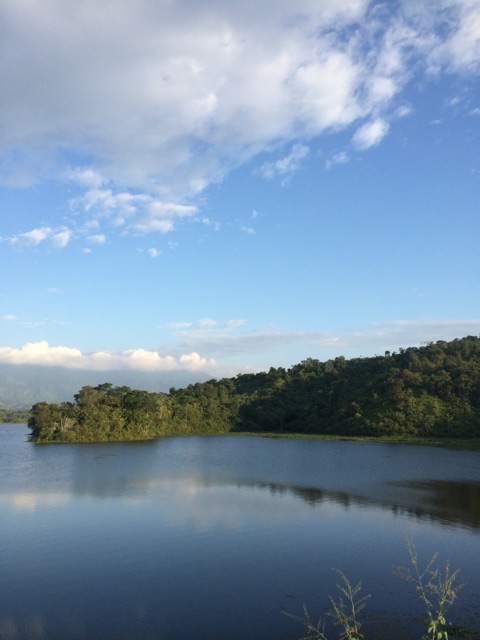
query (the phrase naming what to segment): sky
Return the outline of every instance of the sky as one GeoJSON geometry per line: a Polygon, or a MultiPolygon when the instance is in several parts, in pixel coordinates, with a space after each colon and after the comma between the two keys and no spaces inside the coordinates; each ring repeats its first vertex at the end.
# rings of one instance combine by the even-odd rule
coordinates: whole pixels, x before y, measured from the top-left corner
{"type": "Polygon", "coordinates": [[[99,370],[186,371],[220,377],[293,365],[307,358],[366,357],[430,342],[480,334],[480,3],[476,0],[243,0],[239,2],[205,0],[0,0],[0,363],[50,365],[99,370]]]}

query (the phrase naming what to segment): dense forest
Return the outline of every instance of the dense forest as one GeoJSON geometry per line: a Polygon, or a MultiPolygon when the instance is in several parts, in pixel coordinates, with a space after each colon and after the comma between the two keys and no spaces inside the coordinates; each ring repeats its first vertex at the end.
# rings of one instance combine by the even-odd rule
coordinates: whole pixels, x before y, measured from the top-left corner
{"type": "Polygon", "coordinates": [[[75,396],[75,402],[51,403],[40,402],[33,405],[29,422],[32,440],[39,442],[52,441],[68,442],[141,439],[174,434],[199,434],[237,432],[285,432],[355,436],[390,436],[480,437],[480,337],[470,336],[448,342],[440,341],[417,348],[413,347],[375,357],[347,359],[340,357],[323,362],[310,358],[288,369],[278,368],[255,374],[240,374],[235,377],[193,384],[183,389],[170,388],[169,393],[148,392],[110,384],[83,387],[75,396]]]}

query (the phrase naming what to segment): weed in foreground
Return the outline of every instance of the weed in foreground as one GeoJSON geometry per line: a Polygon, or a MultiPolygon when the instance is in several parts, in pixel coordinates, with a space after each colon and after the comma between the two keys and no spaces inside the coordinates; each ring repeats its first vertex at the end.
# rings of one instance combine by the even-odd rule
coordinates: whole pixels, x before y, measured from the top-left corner
{"type": "Polygon", "coordinates": [[[361,589],[361,584],[359,582],[354,588],[344,573],[338,569],[334,569],[341,578],[341,583],[336,585],[342,595],[336,601],[330,596],[331,609],[327,614],[316,622],[312,619],[307,609],[306,605],[303,605],[304,617],[298,617],[285,612],[290,617],[302,623],[308,633],[299,640],[328,640],[325,632],[327,617],[332,618],[334,625],[340,628],[339,640],[363,640],[364,636],[360,631],[362,625],[358,619],[358,614],[363,610],[370,595],[359,597],[361,589]]]}
{"type": "Polygon", "coordinates": [[[407,547],[412,567],[395,567],[396,573],[405,580],[413,583],[425,608],[427,616],[425,620],[427,627],[427,635],[423,636],[422,640],[448,640],[448,626],[446,618],[446,614],[457,598],[463,584],[458,584],[457,580],[459,573],[458,569],[452,572],[448,560],[443,571],[437,565],[438,554],[434,554],[423,570],[420,566],[415,546],[411,538],[407,537],[407,547]]]}
{"type": "MultiPolygon", "coordinates": [[[[426,566],[421,568],[415,546],[411,538],[407,537],[407,545],[411,567],[395,567],[396,574],[414,584],[426,611],[427,634],[422,636],[422,640],[448,640],[448,630],[455,629],[447,623],[446,614],[456,600],[463,585],[457,582],[459,570],[451,571],[448,560],[443,571],[437,564],[438,554],[434,554],[426,566]]],[[[352,586],[345,574],[335,569],[342,581],[336,586],[341,593],[337,601],[330,597],[331,609],[316,622],[311,617],[305,605],[303,605],[304,617],[293,615],[287,612],[285,614],[301,623],[306,628],[306,634],[299,640],[328,640],[325,630],[328,617],[333,619],[333,624],[340,629],[337,640],[364,640],[365,636],[361,632],[362,625],[358,618],[359,613],[363,610],[370,595],[360,596],[361,583],[352,586]]]]}

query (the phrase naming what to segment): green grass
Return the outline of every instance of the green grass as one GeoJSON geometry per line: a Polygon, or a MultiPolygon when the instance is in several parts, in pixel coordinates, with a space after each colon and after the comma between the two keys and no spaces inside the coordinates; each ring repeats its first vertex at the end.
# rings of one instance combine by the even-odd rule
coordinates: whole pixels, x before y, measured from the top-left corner
{"type": "Polygon", "coordinates": [[[302,439],[332,441],[350,441],[414,445],[433,446],[459,450],[480,451],[480,438],[453,438],[413,437],[408,438],[397,436],[359,437],[351,436],[342,436],[319,434],[291,433],[284,432],[230,432],[226,435],[235,435],[252,436],[269,438],[302,439]]]}

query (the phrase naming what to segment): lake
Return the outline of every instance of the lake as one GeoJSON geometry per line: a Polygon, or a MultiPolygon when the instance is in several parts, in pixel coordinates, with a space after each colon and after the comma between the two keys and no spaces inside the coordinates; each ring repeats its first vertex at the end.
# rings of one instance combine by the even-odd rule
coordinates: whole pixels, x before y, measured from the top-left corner
{"type": "Polygon", "coordinates": [[[412,537],[422,562],[438,552],[442,566],[448,558],[453,568],[461,568],[461,581],[466,583],[449,618],[478,627],[480,608],[480,453],[408,445],[263,438],[238,436],[172,437],[148,442],[38,445],[29,442],[26,426],[0,425],[0,640],[139,639],[149,640],[292,639],[305,635],[302,625],[282,612],[301,616],[304,603],[315,619],[326,611],[330,595],[336,598],[339,577],[332,569],[343,570],[354,585],[361,580],[364,594],[371,594],[366,611],[365,635],[370,638],[419,638],[423,628],[416,619],[423,613],[413,586],[394,575],[393,566],[409,564],[405,535],[412,537]]]}

